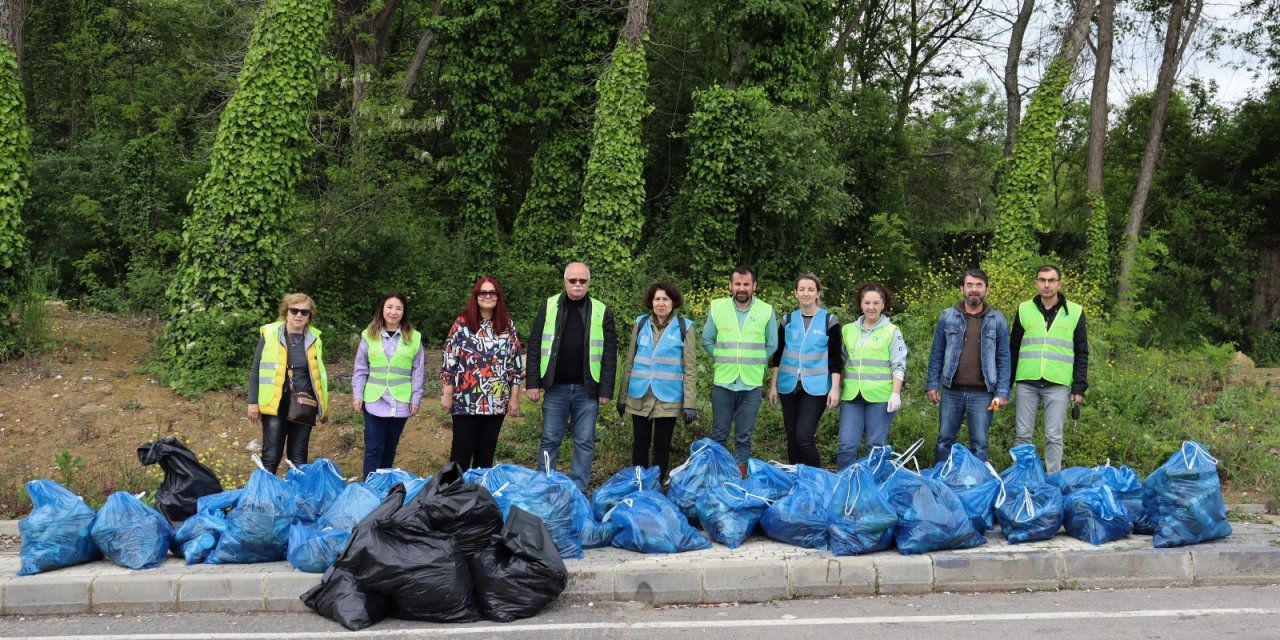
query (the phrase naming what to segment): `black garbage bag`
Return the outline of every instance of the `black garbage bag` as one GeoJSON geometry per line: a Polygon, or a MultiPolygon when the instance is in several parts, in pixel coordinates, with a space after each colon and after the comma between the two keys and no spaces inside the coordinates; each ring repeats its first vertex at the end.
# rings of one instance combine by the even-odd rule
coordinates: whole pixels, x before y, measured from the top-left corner
{"type": "Polygon", "coordinates": [[[338,566],[347,554],[366,545],[371,530],[377,528],[379,520],[388,516],[400,508],[404,498],[404,486],[398,486],[385,497],[380,504],[353,528],[351,541],[335,563],[324,572],[320,584],[304,593],[300,598],[305,605],[317,613],[338,623],[350,630],[364,629],[384,619],[390,613],[390,603],[381,593],[364,587],[352,572],[338,566]]]}
{"type": "Polygon", "coordinates": [[[503,525],[503,513],[488,489],[481,485],[463,482],[463,469],[455,463],[449,463],[423,489],[387,520],[387,526],[402,536],[422,535],[431,532],[451,538],[464,555],[470,555],[489,546],[491,537],[501,532],[503,525]]]}
{"type": "Polygon", "coordinates": [[[164,472],[164,479],[155,494],[155,508],[171,522],[183,522],[197,512],[197,499],[203,496],[223,492],[223,487],[215,474],[200,462],[195,454],[174,437],[168,437],[137,447],[137,454],[141,465],[148,466],[159,463],[164,472]]]}
{"type": "Polygon", "coordinates": [[[319,614],[340,624],[347,629],[354,631],[364,629],[384,619],[388,615],[389,605],[382,595],[361,588],[354,576],[344,569],[330,567],[322,578],[321,583],[304,593],[301,598],[304,604],[319,614]]]}
{"type": "Polygon", "coordinates": [[[468,557],[477,600],[485,618],[500,622],[507,622],[534,616],[558,597],[567,585],[567,570],[556,547],[555,540],[541,519],[513,505],[503,531],[492,538],[492,546],[468,557]]]}

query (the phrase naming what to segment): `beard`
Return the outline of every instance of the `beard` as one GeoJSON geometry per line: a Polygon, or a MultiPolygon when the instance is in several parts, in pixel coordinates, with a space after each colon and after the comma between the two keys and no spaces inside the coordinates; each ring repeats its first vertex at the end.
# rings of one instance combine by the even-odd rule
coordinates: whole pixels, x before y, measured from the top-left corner
{"type": "Polygon", "coordinates": [[[745,292],[739,292],[733,294],[734,300],[740,303],[744,303],[748,302],[751,298],[752,294],[745,292]]]}
{"type": "Polygon", "coordinates": [[[978,308],[984,305],[985,300],[980,296],[974,295],[970,295],[965,297],[966,306],[973,308],[978,308]]]}

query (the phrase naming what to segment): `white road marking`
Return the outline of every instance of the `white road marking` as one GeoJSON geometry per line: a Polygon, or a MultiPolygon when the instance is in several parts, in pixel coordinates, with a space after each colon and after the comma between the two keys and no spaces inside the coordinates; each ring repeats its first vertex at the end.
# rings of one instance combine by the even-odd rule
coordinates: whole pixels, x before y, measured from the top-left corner
{"type": "MultiPolygon", "coordinates": [[[[492,635],[565,631],[604,630],[692,629],[825,626],[836,625],[905,625],[945,623],[1056,620],[1088,618],[1100,619],[1272,615],[1280,614],[1280,609],[1250,608],[1226,608],[1222,609],[1183,609],[1120,611],[1085,611],[999,614],[891,616],[873,616],[846,618],[819,618],[638,622],[602,622],[458,626],[347,632],[338,632],[340,638],[388,638],[480,634],[492,635]]],[[[97,640],[328,640],[335,637],[335,631],[279,633],[250,632],[238,633],[92,635],[97,640]]],[[[31,640],[85,640],[86,636],[31,636],[31,640]]]]}

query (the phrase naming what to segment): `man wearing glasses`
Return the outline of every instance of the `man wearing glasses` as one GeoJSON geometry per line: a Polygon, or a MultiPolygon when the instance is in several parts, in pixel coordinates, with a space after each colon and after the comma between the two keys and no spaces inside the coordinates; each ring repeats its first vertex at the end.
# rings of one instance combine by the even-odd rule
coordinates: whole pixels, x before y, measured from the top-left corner
{"type": "Polygon", "coordinates": [[[539,310],[533,324],[533,332],[542,334],[540,340],[531,340],[527,354],[526,395],[531,402],[542,400],[543,425],[538,465],[549,459],[551,467],[555,468],[561,443],[571,422],[574,450],[570,476],[585,493],[589,481],[594,452],[595,432],[599,408],[609,402],[614,392],[617,348],[614,316],[604,303],[587,295],[591,272],[585,264],[576,261],[567,266],[564,273],[564,293],[551,296],[539,310]]]}
{"type": "Polygon", "coordinates": [[[1079,405],[1087,388],[1088,350],[1085,316],[1081,305],[1069,301],[1060,293],[1061,271],[1055,265],[1043,265],[1037,272],[1036,285],[1040,295],[1021,304],[1010,337],[1016,396],[1016,428],[1015,445],[1032,443],[1039,406],[1043,401],[1046,445],[1045,452],[1046,472],[1051,474],[1061,470],[1063,451],[1063,429],[1068,405],[1079,405]]]}

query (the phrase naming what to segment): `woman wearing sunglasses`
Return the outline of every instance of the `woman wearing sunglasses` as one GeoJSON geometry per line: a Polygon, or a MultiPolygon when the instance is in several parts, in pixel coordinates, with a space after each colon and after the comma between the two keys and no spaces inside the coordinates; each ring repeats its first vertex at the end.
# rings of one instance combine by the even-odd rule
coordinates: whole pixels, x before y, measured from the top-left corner
{"type": "Polygon", "coordinates": [[[398,443],[408,418],[417,414],[423,394],[424,368],[424,355],[420,333],[413,329],[408,318],[406,298],[398,292],[390,292],[382,297],[370,323],[364,332],[355,358],[352,381],[353,408],[363,416],[365,451],[363,467],[363,478],[380,468],[393,468],[398,443]]]}
{"type": "Polygon", "coordinates": [[[518,416],[519,388],[524,375],[520,341],[509,318],[502,288],[494,278],[485,276],[479,279],[474,286],[467,306],[451,327],[446,342],[440,376],[443,386],[440,404],[452,416],[453,434],[450,459],[465,468],[492,468],[499,431],[506,415],[518,416]]]}
{"type": "Polygon", "coordinates": [[[315,316],[315,303],[307,294],[293,293],[285,296],[280,305],[278,321],[259,327],[258,341],[249,375],[248,394],[248,417],[250,421],[261,420],[263,428],[262,462],[267,471],[275,473],[283,455],[296,465],[307,464],[309,437],[316,420],[327,415],[328,382],[323,360],[323,349],[319,331],[310,326],[315,316]],[[288,419],[292,396],[296,394],[315,403],[317,411],[294,420],[288,419]]]}

